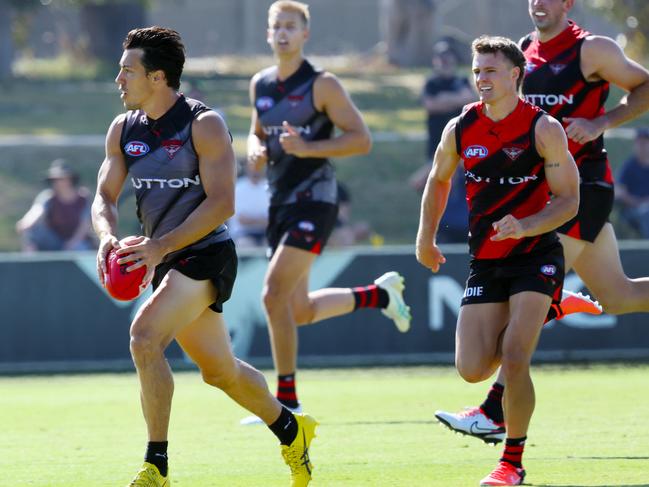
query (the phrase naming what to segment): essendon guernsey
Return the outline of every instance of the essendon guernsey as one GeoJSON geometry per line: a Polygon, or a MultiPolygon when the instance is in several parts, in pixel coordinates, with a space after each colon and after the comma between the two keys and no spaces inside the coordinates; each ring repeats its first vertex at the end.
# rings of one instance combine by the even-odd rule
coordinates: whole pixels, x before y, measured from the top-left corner
{"type": "Polygon", "coordinates": [[[502,120],[495,122],[483,114],[484,104],[480,102],[468,105],[456,124],[456,141],[458,153],[464,162],[467,199],[469,210],[469,245],[472,256],[477,259],[494,259],[523,254],[546,247],[557,241],[555,232],[519,239],[489,240],[495,233],[492,224],[509,214],[520,219],[541,211],[549,201],[549,191],[544,172],[544,161],[535,148],[535,125],[544,112],[539,108],[521,100],[512,113],[502,120]]]}
{"type": "MultiPolygon", "coordinates": [[[[604,107],[609,91],[609,84],[604,81],[589,82],[583,76],[580,64],[582,43],[590,33],[571,22],[563,32],[546,42],[540,42],[534,32],[523,39],[521,46],[527,61],[525,77],[523,83],[523,91],[526,101],[538,106],[567,126],[562,117],[571,117],[593,119],[605,113],[604,107]]],[[[584,145],[569,139],[569,149],[577,164],[582,182],[604,184],[612,184],[613,180],[604,145],[603,135],[584,145]]]]}

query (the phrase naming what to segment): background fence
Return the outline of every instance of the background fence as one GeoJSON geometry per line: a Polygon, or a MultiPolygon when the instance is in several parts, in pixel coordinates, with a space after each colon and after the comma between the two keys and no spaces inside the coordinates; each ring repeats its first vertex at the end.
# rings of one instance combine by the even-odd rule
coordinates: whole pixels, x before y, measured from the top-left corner
{"type": "MultiPolygon", "coordinates": [[[[3,311],[3,324],[0,328],[0,372],[105,370],[131,368],[128,343],[128,326],[140,302],[117,302],[107,295],[96,279],[93,253],[72,255],[59,253],[25,257],[18,254],[5,254],[0,257],[0,306],[3,311]]],[[[453,363],[455,323],[467,273],[468,256],[464,245],[453,245],[445,248],[448,261],[440,274],[433,275],[419,265],[409,247],[395,247],[382,250],[360,249],[329,252],[316,261],[311,284],[312,289],[327,286],[345,287],[369,282],[387,270],[397,270],[406,277],[405,299],[412,308],[413,320],[411,331],[405,335],[397,332],[392,323],[375,310],[363,310],[300,329],[300,361],[302,365],[318,366],[423,363],[453,363]]],[[[543,333],[535,358],[543,361],[559,361],[649,358],[649,337],[645,315],[633,314],[622,316],[575,315],[548,325],[543,333]]],[[[225,317],[230,329],[236,355],[260,366],[271,366],[268,335],[260,303],[260,293],[267,262],[261,255],[242,255],[236,286],[232,298],[225,306],[225,317]]],[[[632,277],[649,274],[649,261],[645,258],[649,244],[644,242],[627,242],[621,244],[623,266],[633,272],[632,277]]],[[[168,357],[179,365],[185,364],[182,352],[174,343],[168,350],[168,357]]],[[[577,275],[569,274],[565,288],[577,291],[583,287],[577,275]]]]}

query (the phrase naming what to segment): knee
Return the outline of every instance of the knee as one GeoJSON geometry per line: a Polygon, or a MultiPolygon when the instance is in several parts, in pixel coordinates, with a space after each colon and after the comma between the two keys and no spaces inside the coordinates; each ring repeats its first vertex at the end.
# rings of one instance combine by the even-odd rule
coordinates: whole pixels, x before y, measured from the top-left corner
{"type": "Polygon", "coordinates": [[[456,368],[459,374],[466,382],[473,383],[477,383],[487,379],[487,378],[491,376],[491,372],[488,367],[477,363],[464,361],[460,359],[456,359],[456,368]]]}
{"type": "Polygon", "coordinates": [[[205,383],[227,392],[233,388],[238,379],[238,367],[235,363],[234,367],[222,368],[217,370],[213,369],[201,369],[202,378],[205,383]]]}
{"type": "Polygon", "coordinates": [[[517,377],[523,374],[528,374],[529,372],[531,357],[519,351],[503,349],[502,360],[501,362],[502,370],[506,378],[511,377],[517,377]]]}
{"type": "Polygon", "coordinates": [[[265,283],[262,293],[262,299],[263,305],[267,312],[267,313],[271,314],[280,308],[288,305],[288,294],[283,289],[281,285],[275,281],[272,280],[265,283]]]}
{"type": "Polygon", "coordinates": [[[144,365],[160,355],[163,355],[163,348],[160,340],[153,334],[139,328],[135,328],[131,330],[130,343],[130,349],[132,357],[136,365],[140,366],[144,365]]]}
{"type": "Polygon", "coordinates": [[[306,302],[298,305],[294,306],[292,311],[294,316],[295,322],[299,325],[309,324],[313,322],[315,312],[314,312],[312,300],[307,298],[306,302]]]}

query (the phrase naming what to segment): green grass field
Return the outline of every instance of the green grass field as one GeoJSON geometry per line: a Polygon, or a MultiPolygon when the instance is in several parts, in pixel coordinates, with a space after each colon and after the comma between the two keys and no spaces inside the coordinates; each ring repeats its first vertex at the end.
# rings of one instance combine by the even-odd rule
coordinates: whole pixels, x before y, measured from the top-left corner
{"type": "MultiPolygon", "coordinates": [[[[321,424],[310,454],[315,466],[313,487],[401,486],[452,487],[474,486],[493,468],[501,451],[470,438],[455,435],[435,424],[434,409],[454,409],[481,400],[486,385],[468,385],[449,367],[306,370],[300,373],[301,399],[321,424]]],[[[0,486],[86,487],[126,485],[140,465],[146,438],[140,412],[137,380],[134,374],[0,378],[0,423],[3,429],[0,444],[0,486]]],[[[528,485],[554,487],[600,486],[614,487],[649,486],[649,390],[647,386],[649,366],[598,365],[590,367],[539,367],[533,372],[537,390],[537,409],[532,422],[525,458],[528,485]]],[[[204,385],[196,372],[177,373],[169,452],[173,484],[188,487],[235,486],[263,487],[288,486],[288,474],[272,434],[263,426],[238,426],[238,421],[245,413],[221,392],[204,385]]]]}

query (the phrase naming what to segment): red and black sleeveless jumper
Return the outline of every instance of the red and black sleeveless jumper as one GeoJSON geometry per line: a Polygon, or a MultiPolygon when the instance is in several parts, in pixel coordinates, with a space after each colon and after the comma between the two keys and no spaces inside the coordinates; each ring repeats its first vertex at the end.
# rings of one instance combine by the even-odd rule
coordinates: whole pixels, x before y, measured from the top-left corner
{"type": "Polygon", "coordinates": [[[459,118],[455,128],[457,150],[464,162],[470,230],[469,240],[470,252],[474,259],[500,259],[529,253],[551,247],[558,239],[554,231],[531,237],[493,241],[489,239],[495,234],[492,224],[510,213],[517,218],[527,217],[542,210],[549,201],[549,189],[545,178],[544,161],[535,148],[535,125],[544,113],[541,109],[521,99],[514,111],[502,120],[495,122],[483,114],[484,104],[480,102],[469,105],[459,118]]]}

